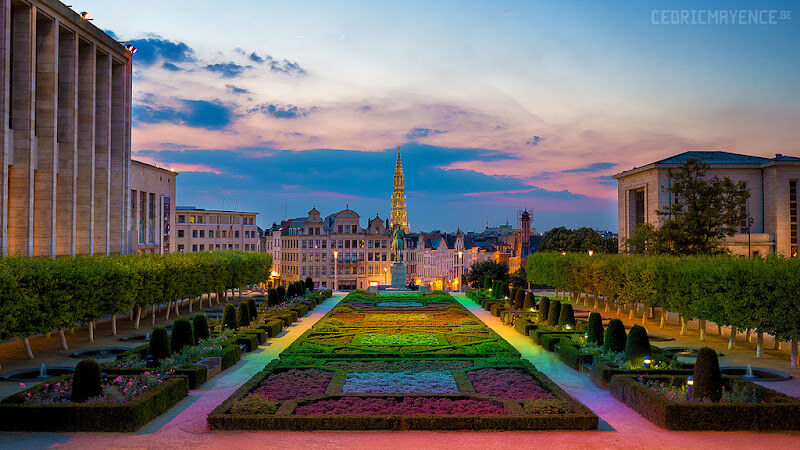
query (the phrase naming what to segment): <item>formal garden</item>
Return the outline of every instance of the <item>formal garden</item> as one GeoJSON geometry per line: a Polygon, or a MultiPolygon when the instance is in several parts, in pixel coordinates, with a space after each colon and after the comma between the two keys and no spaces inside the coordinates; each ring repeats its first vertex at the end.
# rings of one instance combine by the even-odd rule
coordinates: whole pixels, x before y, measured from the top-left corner
{"type": "Polygon", "coordinates": [[[209,414],[208,423],[213,429],[240,430],[528,430],[560,429],[587,430],[597,428],[598,420],[594,414],[520,356],[516,350],[445,292],[411,293],[390,296],[354,291],[282,352],[279,358],[269,364],[209,414]]]}

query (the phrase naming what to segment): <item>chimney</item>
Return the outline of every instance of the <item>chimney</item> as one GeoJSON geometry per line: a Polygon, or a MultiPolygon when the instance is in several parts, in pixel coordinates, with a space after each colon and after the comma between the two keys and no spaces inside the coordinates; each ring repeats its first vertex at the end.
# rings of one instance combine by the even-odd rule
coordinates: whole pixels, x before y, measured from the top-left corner
{"type": "Polygon", "coordinates": [[[783,155],[779,153],[777,154],[776,155],[775,159],[779,159],[783,157],[783,155]]]}

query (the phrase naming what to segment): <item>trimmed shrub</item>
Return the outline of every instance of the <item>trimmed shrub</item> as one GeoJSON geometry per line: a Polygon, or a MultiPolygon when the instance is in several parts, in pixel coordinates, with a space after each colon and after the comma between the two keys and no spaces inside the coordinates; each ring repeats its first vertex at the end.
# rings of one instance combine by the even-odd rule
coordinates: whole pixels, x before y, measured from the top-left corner
{"type": "Polygon", "coordinates": [[[245,327],[249,326],[250,322],[250,314],[248,305],[245,303],[240,303],[237,309],[237,323],[239,327],[245,327]]]}
{"type": "Polygon", "coordinates": [[[603,347],[608,350],[616,353],[623,352],[626,347],[626,339],[627,339],[624,325],[620,319],[611,319],[605,330],[603,347]]]}
{"type": "Polygon", "coordinates": [[[209,333],[207,317],[202,313],[198,313],[193,319],[192,323],[194,332],[194,336],[197,341],[209,338],[209,333]]]}
{"type": "Polygon", "coordinates": [[[626,340],[625,349],[625,356],[626,360],[639,360],[650,353],[650,344],[646,329],[638,325],[634,325],[629,332],[626,340]]]}
{"type": "Polygon", "coordinates": [[[548,313],[547,316],[547,320],[548,324],[552,326],[556,326],[558,322],[561,306],[560,301],[554,300],[550,302],[548,313]]]}
{"type": "Polygon", "coordinates": [[[274,306],[278,304],[279,303],[277,291],[273,288],[268,289],[267,305],[270,306],[274,306]]]}
{"type": "Polygon", "coordinates": [[[287,298],[291,298],[297,295],[297,289],[295,283],[290,283],[286,291],[286,294],[287,298]]]}
{"type": "Polygon", "coordinates": [[[258,316],[258,312],[255,303],[254,299],[250,298],[246,302],[249,309],[249,316],[251,320],[255,320],[258,316]]]}
{"type": "Polygon", "coordinates": [[[543,322],[547,320],[550,305],[550,301],[548,297],[544,296],[540,300],[538,307],[540,314],[541,321],[543,322]]]}
{"type": "Polygon", "coordinates": [[[263,328],[267,331],[269,337],[273,337],[280,333],[283,329],[283,322],[279,319],[274,319],[266,322],[263,328]]]}
{"type": "Polygon", "coordinates": [[[523,309],[526,293],[524,289],[517,289],[514,299],[514,305],[515,309],[519,310],[523,309]]]}
{"type": "Polygon", "coordinates": [[[160,360],[171,356],[170,343],[168,332],[165,327],[157,327],[153,329],[151,336],[148,350],[150,355],[156,363],[160,360]]]}
{"type": "Polygon", "coordinates": [[[501,299],[510,298],[510,291],[509,286],[507,283],[503,282],[501,286],[501,299]]]}
{"type": "Polygon", "coordinates": [[[231,304],[226,304],[223,311],[223,315],[222,322],[225,329],[237,329],[237,322],[236,311],[235,307],[231,304]]]}
{"type": "Polygon", "coordinates": [[[170,344],[171,349],[173,353],[178,352],[186,346],[190,346],[195,344],[194,335],[192,328],[192,324],[187,318],[178,318],[173,323],[170,344]]]}
{"type": "Polygon", "coordinates": [[[314,284],[313,280],[311,276],[307,276],[305,280],[305,288],[308,290],[313,291],[314,289],[314,284]]]}
{"type": "Polygon", "coordinates": [[[483,288],[486,289],[491,289],[492,285],[492,280],[490,276],[488,275],[484,277],[483,288]]]}
{"type": "Polygon", "coordinates": [[[279,285],[276,290],[276,292],[278,296],[278,304],[283,302],[285,300],[286,296],[286,289],[283,285],[279,285]]]}
{"type": "Polygon", "coordinates": [[[529,292],[525,293],[524,298],[522,309],[527,311],[531,310],[534,306],[535,302],[535,297],[533,293],[532,292],[529,292]]]}
{"type": "Polygon", "coordinates": [[[604,331],[603,329],[602,318],[600,314],[596,312],[591,312],[588,319],[587,341],[595,344],[602,347],[604,341],[603,336],[604,331]]]}
{"type": "Polygon", "coordinates": [[[565,327],[566,325],[570,325],[574,327],[576,323],[573,308],[571,304],[565,304],[561,306],[559,315],[558,326],[561,327],[565,327]]]}
{"type": "Polygon", "coordinates": [[[71,401],[78,403],[82,403],[86,401],[90,398],[102,395],[102,376],[99,364],[93,359],[86,359],[79,362],[76,367],[72,377],[72,386],[71,401]]]}
{"type": "Polygon", "coordinates": [[[707,346],[699,350],[693,374],[693,382],[692,399],[695,401],[702,401],[707,398],[714,402],[718,402],[722,394],[722,380],[717,355],[715,351],[707,346]]]}

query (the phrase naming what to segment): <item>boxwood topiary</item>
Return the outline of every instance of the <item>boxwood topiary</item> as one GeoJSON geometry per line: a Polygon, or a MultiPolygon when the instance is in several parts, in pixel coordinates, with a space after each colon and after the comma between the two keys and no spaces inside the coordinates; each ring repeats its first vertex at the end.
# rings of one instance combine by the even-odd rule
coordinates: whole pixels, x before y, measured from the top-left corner
{"type": "Polygon", "coordinates": [[[279,304],[277,291],[273,288],[268,289],[267,304],[269,306],[274,306],[278,304],[278,302],[279,304]]]}
{"type": "Polygon", "coordinates": [[[85,359],[78,363],[73,374],[72,381],[71,401],[78,403],[82,403],[86,401],[90,398],[102,395],[102,376],[99,364],[93,359],[85,359]]]}
{"type": "Polygon", "coordinates": [[[237,329],[237,323],[236,312],[235,307],[231,304],[227,304],[224,308],[222,321],[225,329],[237,329]]]}
{"type": "Polygon", "coordinates": [[[550,302],[548,313],[547,316],[547,321],[549,325],[553,326],[557,325],[559,317],[561,305],[559,300],[554,300],[550,302]]]}
{"type": "Polygon", "coordinates": [[[528,311],[532,309],[530,308],[533,308],[535,301],[535,297],[533,293],[532,292],[529,292],[525,293],[524,298],[522,309],[528,311]]]}
{"type": "Polygon", "coordinates": [[[314,289],[314,284],[313,280],[311,276],[307,276],[305,280],[305,288],[308,290],[313,291],[314,289]]]}
{"type": "Polygon", "coordinates": [[[558,322],[558,326],[563,327],[568,326],[566,325],[574,326],[576,322],[572,305],[568,304],[565,304],[560,307],[560,310],[558,322]]]}
{"type": "Polygon", "coordinates": [[[483,288],[486,289],[491,289],[492,287],[492,282],[493,282],[490,276],[488,275],[486,276],[485,277],[483,283],[483,288]]]}
{"type": "Polygon", "coordinates": [[[297,295],[296,289],[296,285],[294,283],[290,283],[286,291],[286,297],[291,298],[297,295]]]}
{"type": "Polygon", "coordinates": [[[178,318],[173,323],[170,344],[171,349],[173,353],[178,352],[186,346],[190,346],[195,344],[193,331],[191,322],[185,318],[178,318]]]}
{"type": "Polygon", "coordinates": [[[693,374],[693,380],[692,399],[695,401],[702,401],[707,398],[715,402],[720,400],[722,393],[722,382],[718,359],[716,352],[712,349],[708,347],[699,349],[693,374]]]}
{"type": "Polygon", "coordinates": [[[611,319],[608,324],[605,331],[603,348],[615,353],[624,352],[626,345],[626,334],[624,325],[620,319],[611,319]]]}
{"type": "Polygon", "coordinates": [[[545,296],[543,297],[542,297],[539,303],[539,310],[542,323],[543,322],[547,320],[549,310],[550,302],[549,298],[545,296]]]}
{"type": "Polygon", "coordinates": [[[526,294],[524,289],[518,289],[515,295],[514,301],[514,305],[515,309],[519,310],[523,309],[524,305],[524,302],[526,294]]]}
{"type": "Polygon", "coordinates": [[[646,329],[639,325],[634,325],[628,333],[625,346],[625,356],[626,360],[639,360],[650,353],[650,344],[646,329]]]}
{"type": "Polygon", "coordinates": [[[244,327],[249,326],[250,321],[249,312],[249,308],[246,303],[240,303],[237,309],[237,325],[240,327],[244,327]]]}
{"type": "Polygon", "coordinates": [[[207,339],[209,336],[209,332],[207,318],[204,313],[200,313],[195,316],[194,317],[192,322],[194,331],[195,339],[200,340],[207,339]]]}
{"type": "Polygon", "coordinates": [[[603,329],[602,318],[600,314],[596,312],[591,312],[588,319],[587,342],[602,346],[604,341],[603,338],[603,329]]]}
{"type": "Polygon", "coordinates": [[[170,357],[172,353],[170,347],[169,335],[165,327],[157,327],[153,329],[151,336],[148,350],[150,355],[157,364],[161,359],[170,357]]]}
{"type": "Polygon", "coordinates": [[[510,298],[510,290],[508,284],[508,283],[503,282],[501,288],[501,299],[505,299],[510,298]]]}
{"type": "Polygon", "coordinates": [[[256,319],[258,314],[254,299],[250,298],[246,302],[249,309],[249,316],[251,320],[255,320],[256,319]]]}
{"type": "Polygon", "coordinates": [[[279,285],[276,290],[277,295],[278,299],[278,304],[284,301],[286,296],[286,289],[283,285],[279,285]]]}

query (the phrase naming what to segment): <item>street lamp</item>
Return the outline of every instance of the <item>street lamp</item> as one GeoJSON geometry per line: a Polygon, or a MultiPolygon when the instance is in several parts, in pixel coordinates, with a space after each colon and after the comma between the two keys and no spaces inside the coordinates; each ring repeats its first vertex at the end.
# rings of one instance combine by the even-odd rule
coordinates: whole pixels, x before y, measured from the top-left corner
{"type": "Polygon", "coordinates": [[[334,285],[333,289],[334,291],[338,289],[338,251],[335,250],[333,253],[334,257],[334,266],[335,264],[334,271],[334,285]]]}
{"type": "Polygon", "coordinates": [[[753,223],[753,219],[752,217],[748,217],[747,223],[748,243],[748,258],[752,258],[751,245],[751,227],[753,223]]]}
{"type": "Polygon", "coordinates": [[[590,257],[593,256],[594,252],[593,250],[588,250],[588,254],[590,257]]]}
{"type": "Polygon", "coordinates": [[[387,268],[385,267],[383,267],[384,275],[384,284],[388,283],[387,282],[387,268]]]}

